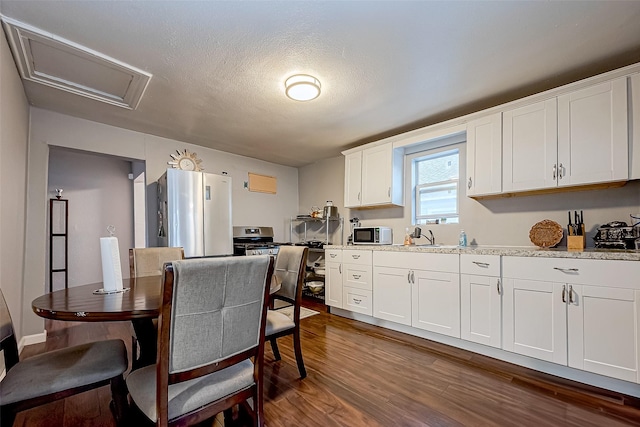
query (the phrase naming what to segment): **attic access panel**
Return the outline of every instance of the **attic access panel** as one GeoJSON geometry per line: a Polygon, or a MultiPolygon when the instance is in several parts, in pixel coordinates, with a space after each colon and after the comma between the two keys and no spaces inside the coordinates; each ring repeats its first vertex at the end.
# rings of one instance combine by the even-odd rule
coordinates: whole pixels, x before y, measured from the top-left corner
{"type": "Polygon", "coordinates": [[[103,102],[129,109],[136,109],[152,76],[153,75],[83,46],[15,20],[3,16],[2,21],[15,60],[23,79],[35,82],[103,102]]]}

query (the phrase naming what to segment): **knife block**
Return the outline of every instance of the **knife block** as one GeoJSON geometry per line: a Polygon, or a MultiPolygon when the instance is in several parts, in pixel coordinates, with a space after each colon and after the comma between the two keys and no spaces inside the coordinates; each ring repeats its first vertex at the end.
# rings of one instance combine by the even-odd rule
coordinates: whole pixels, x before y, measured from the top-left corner
{"type": "Polygon", "coordinates": [[[586,237],[583,233],[583,235],[575,235],[577,236],[571,235],[567,236],[567,249],[570,250],[584,250],[586,242],[586,237]]]}

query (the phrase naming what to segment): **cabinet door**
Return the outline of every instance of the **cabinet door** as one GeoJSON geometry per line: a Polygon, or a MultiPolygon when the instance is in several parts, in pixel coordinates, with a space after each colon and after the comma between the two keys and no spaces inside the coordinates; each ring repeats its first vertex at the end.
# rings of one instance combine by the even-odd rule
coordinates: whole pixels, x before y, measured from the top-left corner
{"type": "Polygon", "coordinates": [[[344,202],[345,207],[356,207],[360,206],[361,202],[362,172],[362,151],[357,151],[359,152],[352,153],[345,156],[345,179],[344,202]]]}
{"type": "Polygon", "coordinates": [[[521,279],[505,278],[503,282],[503,349],[535,358],[566,365],[567,361],[567,333],[566,304],[563,300],[563,285],[565,288],[564,297],[566,301],[566,284],[521,279]]]}
{"type": "Polygon", "coordinates": [[[501,324],[502,320],[500,279],[497,277],[462,274],[461,279],[461,338],[467,340],[499,348],[501,344],[501,324]]]}
{"type": "Polygon", "coordinates": [[[343,291],[342,264],[334,262],[326,262],[325,279],[325,301],[326,305],[338,308],[343,308],[343,291]]]}
{"type": "Polygon", "coordinates": [[[520,191],[555,187],[557,183],[557,111],[556,98],[503,112],[503,192],[520,191]]]}
{"type": "Polygon", "coordinates": [[[373,274],[373,316],[377,318],[387,320],[406,325],[411,325],[411,271],[406,269],[383,267],[374,267],[373,274]]]}
{"type": "Polygon", "coordinates": [[[468,196],[475,196],[497,194],[502,191],[502,117],[500,112],[486,117],[470,121],[467,125],[467,180],[466,187],[468,196]]]}
{"type": "Polygon", "coordinates": [[[391,203],[392,173],[392,169],[393,165],[392,158],[393,151],[391,143],[381,145],[363,150],[362,155],[362,205],[367,205],[386,204],[391,203]]]}
{"type": "Polygon", "coordinates": [[[412,287],[412,326],[438,333],[459,338],[460,334],[460,275],[456,273],[425,271],[415,270],[415,281],[412,287]]]}
{"type": "Polygon", "coordinates": [[[638,308],[640,297],[640,291],[631,289],[578,285],[572,285],[568,308],[568,322],[569,366],[580,369],[628,381],[640,382],[639,372],[640,356],[640,313],[638,308]]]}
{"type": "Polygon", "coordinates": [[[627,78],[617,79],[558,97],[558,150],[559,186],[628,180],[627,78]]]}

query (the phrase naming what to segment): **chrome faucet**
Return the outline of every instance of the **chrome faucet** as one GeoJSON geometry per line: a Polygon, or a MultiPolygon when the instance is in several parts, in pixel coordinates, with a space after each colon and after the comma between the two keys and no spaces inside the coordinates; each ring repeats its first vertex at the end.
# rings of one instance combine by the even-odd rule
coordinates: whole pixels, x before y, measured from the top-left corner
{"type": "Polygon", "coordinates": [[[431,230],[428,230],[431,237],[423,236],[422,232],[420,227],[415,227],[414,232],[410,234],[411,239],[416,239],[420,237],[423,237],[428,241],[430,245],[435,245],[435,237],[432,232],[431,230]]]}

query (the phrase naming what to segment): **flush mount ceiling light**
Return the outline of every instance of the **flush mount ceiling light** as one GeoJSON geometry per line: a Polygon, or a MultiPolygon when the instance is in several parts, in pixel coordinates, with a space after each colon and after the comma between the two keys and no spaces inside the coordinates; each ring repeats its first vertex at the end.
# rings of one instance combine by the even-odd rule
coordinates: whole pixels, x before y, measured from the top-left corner
{"type": "Polygon", "coordinates": [[[285,82],[286,91],[285,92],[288,97],[294,100],[301,101],[306,101],[314,99],[319,96],[321,87],[319,80],[309,75],[300,74],[289,77],[285,82]]]}

